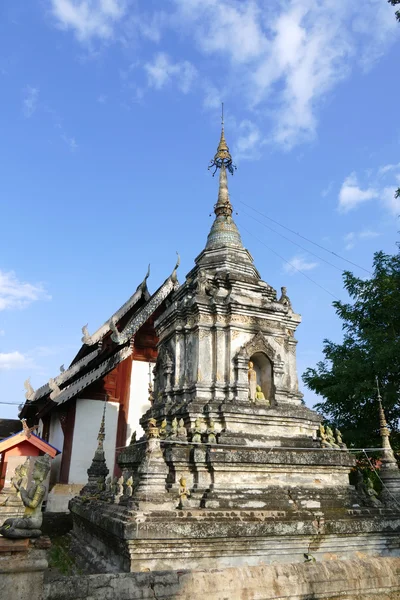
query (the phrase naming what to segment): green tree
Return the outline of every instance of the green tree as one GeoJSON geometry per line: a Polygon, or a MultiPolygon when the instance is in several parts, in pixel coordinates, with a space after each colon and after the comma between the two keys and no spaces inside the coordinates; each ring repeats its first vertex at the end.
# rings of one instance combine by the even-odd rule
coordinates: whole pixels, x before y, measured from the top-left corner
{"type": "MultiPolygon", "coordinates": [[[[390,5],[395,6],[400,5],[400,0],[388,0],[389,4],[392,4],[390,5]]],[[[397,10],[395,14],[398,21],[400,21],[400,10],[397,10]]]]}
{"type": "Polygon", "coordinates": [[[341,345],[328,340],[323,341],[324,359],[313,368],[308,368],[303,375],[303,380],[308,387],[325,399],[314,407],[342,431],[347,441],[352,442],[359,447],[380,446],[379,424],[375,376],[379,379],[384,407],[389,427],[392,431],[392,443],[396,447],[400,446],[399,426],[400,408],[400,252],[392,256],[378,251],[374,256],[373,273],[372,278],[364,280],[356,277],[350,272],[344,272],[344,286],[350,296],[351,302],[347,304],[336,300],[333,304],[342,323],[344,338],[341,345]]]}

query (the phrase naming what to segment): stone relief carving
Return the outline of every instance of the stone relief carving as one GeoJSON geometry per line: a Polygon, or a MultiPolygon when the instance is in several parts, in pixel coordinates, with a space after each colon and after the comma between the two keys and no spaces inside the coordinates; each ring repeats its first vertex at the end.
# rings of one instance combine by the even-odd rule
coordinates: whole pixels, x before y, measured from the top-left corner
{"type": "MultiPolygon", "coordinates": [[[[237,356],[239,355],[246,358],[250,358],[254,354],[257,352],[264,352],[268,357],[272,361],[274,361],[276,354],[275,350],[273,348],[265,338],[262,332],[260,330],[252,339],[242,346],[237,354],[237,356]]],[[[280,360],[280,356],[278,355],[277,359],[280,360]]]]}
{"type": "Polygon", "coordinates": [[[202,340],[210,337],[210,331],[207,329],[201,329],[199,332],[199,339],[202,340]]]}

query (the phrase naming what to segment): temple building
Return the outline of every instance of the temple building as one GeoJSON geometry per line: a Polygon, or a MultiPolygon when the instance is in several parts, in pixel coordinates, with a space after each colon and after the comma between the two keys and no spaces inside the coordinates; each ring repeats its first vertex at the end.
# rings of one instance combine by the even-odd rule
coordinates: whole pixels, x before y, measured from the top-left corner
{"type": "Polygon", "coordinates": [[[261,278],[233,220],[228,188],[228,173],[233,174],[234,167],[222,127],[220,141],[211,166],[220,171],[215,217],[204,247],[182,285],[177,284],[176,268],[153,295],[148,294],[145,279],[130,300],[91,337],[85,329],[82,347],[69,369],[35,392],[28,387],[28,400],[22,412],[32,421],[41,420],[44,433],[51,439],[59,434],[63,450],[59,471],[60,485],[80,484],[80,491],[71,488],[69,507],[73,516],[76,550],[101,571],[124,571],[192,569],[357,557],[362,553],[375,556],[400,554],[400,473],[391,449],[383,412],[380,420],[385,457],[382,475],[384,491],[379,498],[361,482],[352,486],[348,477],[356,462],[338,432],[322,425],[322,417],[305,405],[298,387],[295,332],[302,318],[295,312],[284,286],[279,294],[261,278]],[[151,381],[147,378],[149,361],[152,365],[151,381]]]}
{"type": "Polygon", "coordinates": [[[125,447],[134,432],[140,429],[139,419],[150,406],[149,399],[152,393],[152,372],[157,356],[157,338],[153,323],[165,309],[168,298],[178,285],[176,275],[177,264],[173,272],[152,296],[147,287],[149,272],[133,294],[92,336],[85,325],[82,329],[82,345],[68,369],[60,368],[61,372],[37,390],[33,390],[29,380],[25,382],[26,392],[26,401],[20,414],[20,418],[26,418],[30,425],[39,425],[38,433],[53,446],[62,449],[62,453],[53,460],[47,509],[55,512],[68,510],[68,502],[83,486],[87,479],[87,472],[96,444],[96,437],[105,399],[106,401],[107,432],[105,443],[107,462],[112,472],[119,473],[115,460],[117,449],[125,447]],[[131,332],[121,339],[117,329],[131,332]]]}

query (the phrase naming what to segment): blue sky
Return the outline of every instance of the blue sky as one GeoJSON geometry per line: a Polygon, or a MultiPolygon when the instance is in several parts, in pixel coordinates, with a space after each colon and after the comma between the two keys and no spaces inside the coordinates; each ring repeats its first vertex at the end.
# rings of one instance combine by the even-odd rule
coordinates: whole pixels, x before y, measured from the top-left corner
{"type": "MultiPolygon", "coordinates": [[[[264,280],[279,290],[283,284],[303,322],[297,331],[299,374],[320,359],[323,338],[341,339],[341,327],[331,305],[333,297],[345,298],[340,269],[351,266],[262,218],[253,208],[369,270],[375,249],[395,253],[400,205],[392,198],[400,177],[400,126],[398,121],[400,28],[386,0],[284,0],[259,1],[211,0],[36,0],[5,0],[0,7],[1,166],[0,189],[0,401],[20,403],[24,398],[23,381],[30,376],[34,389],[56,375],[61,364],[68,365],[79,347],[82,325],[89,323],[89,332],[98,328],[133,292],[151,263],[150,289],[154,291],[173,269],[176,249],[181,253],[180,281],[204,246],[217,193],[217,182],[206,169],[219,140],[221,99],[225,104],[226,136],[239,171],[228,181],[237,224],[264,280]],[[260,220],[303,246],[303,250],[262,225],[260,220]]],[[[16,417],[17,408],[0,404],[0,417],[16,417]]],[[[315,399],[306,390],[306,400],[311,406],[315,399]]],[[[360,277],[367,272],[353,268],[360,277]]]]}

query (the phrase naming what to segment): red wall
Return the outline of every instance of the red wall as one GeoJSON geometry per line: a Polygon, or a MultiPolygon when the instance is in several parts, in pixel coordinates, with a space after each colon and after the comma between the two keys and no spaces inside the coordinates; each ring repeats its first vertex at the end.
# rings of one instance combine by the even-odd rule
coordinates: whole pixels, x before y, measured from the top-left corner
{"type": "Polygon", "coordinates": [[[7,458],[10,456],[39,456],[41,451],[26,440],[21,442],[10,448],[3,453],[2,458],[0,465],[0,491],[4,486],[5,477],[7,469],[7,458]]]}

